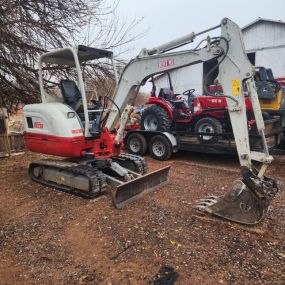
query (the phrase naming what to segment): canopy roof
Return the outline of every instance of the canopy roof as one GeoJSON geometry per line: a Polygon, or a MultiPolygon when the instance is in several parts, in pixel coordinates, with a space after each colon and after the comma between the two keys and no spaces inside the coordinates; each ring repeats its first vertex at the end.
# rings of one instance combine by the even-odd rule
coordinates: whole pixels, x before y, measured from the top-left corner
{"type": "Polygon", "coordinates": [[[113,52],[111,51],[100,49],[79,45],[78,47],[66,48],[62,48],[51,51],[46,53],[41,56],[41,60],[42,62],[59,64],[74,66],[74,57],[72,51],[76,53],[80,62],[81,63],[96,59],[105,58],[112,58],[113,54],[113,52]]]}

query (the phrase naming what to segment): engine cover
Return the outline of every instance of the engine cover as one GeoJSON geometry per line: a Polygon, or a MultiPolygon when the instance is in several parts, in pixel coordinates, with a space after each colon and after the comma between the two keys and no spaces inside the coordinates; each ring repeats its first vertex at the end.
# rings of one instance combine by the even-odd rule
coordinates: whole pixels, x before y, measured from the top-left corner
{"type": "Polygon", "coordinates": [[[69,157],[80,157],[83,151],[89,151],[92,147],[93,143],[92,140],[86,140],[83,134],[83,127],[76,113],[67,105],[60,103],[42,103],[38,104],[25,105],[24,109],[24,136],[27,148],[32,151],[47,154],[69,157]]]}

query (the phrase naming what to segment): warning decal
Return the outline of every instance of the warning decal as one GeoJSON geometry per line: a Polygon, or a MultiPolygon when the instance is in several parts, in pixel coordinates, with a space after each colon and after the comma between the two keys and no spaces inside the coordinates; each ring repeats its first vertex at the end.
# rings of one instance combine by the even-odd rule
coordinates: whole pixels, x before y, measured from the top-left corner
{"type": "Polygon", "coordinates": [[[233,79],[232,82],[232,94],[237,95],[240,93],[240,80],[238,79],[233,79]]]}

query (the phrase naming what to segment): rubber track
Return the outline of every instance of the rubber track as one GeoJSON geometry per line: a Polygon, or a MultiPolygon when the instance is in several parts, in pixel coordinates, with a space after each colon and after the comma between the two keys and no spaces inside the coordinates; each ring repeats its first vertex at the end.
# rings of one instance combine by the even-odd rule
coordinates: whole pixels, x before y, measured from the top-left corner
{"type": "Polygon", "coordinates": [[[124,160],[129,160],[134,164],[135,168],[135,172],[136,172],[143,175],[144,174],[146,174],[148,169],[147,168],[147,164],[144,158],[138,155],[131,154],[127,153],[122,153],[116,158],[119,158],[117,161],[115,156],[114,159],[114,160],[120,164],[120,157],[121,158],[126,159],[124,160]]]}
{"type": "Polygon", "coordinates": [[[30,164],[29,171],[30,177],[35,181],[46,186],[54,188],[58,190],[76,195],[85,198],[93,198],[100,195],[105,191],[107,186],[106,179],[105,175],[99,170],[91,166],[78,164],[78,163],[62,161],[55,160],[51,160],[42,160],[33,162],[30,164]],[[46,181],[33,175],[33,168],[37,166],[41,166],[45,167],[56,168],[60,171],[64,171],[72,173],[76,175],[80,175],[85,176],[89,179],[93,189],[89,192],[78,189],[71,188],[68,186],[55,183],[57,182],[52,182],[46,181]]]}

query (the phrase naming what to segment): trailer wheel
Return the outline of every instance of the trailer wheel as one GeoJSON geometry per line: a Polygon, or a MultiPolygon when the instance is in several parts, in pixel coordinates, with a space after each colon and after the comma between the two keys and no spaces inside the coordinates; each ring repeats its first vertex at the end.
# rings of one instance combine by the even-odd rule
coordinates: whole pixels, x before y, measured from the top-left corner
{"type": "Polygon", "coordinates": [[[167,160],[171,157],[173,150],[172,151],[172,146],[168,139],[165,137],[161,135],[155,135],[150,141],[149,146],[149,150],[152,157],[158,160],[167,160]]]}
{"type": "Polygon", "coordinates": [[[218,136],[212,136],[211,133],[222,134],[223,130],[221,122],[214,118],[210,117],[204,117],[197,121],[196,125],[195,126],[195,132],[198,133],[202,132],[203,133],[209,133],[209,135],[198,135],[198,138],[201,143],[212,144],[218,142],[219,138],[218,136]]]}
{"type": "Polygon", "coordinates": [[[152,105],[144,110],[142,114],[141,123],[141,129],[151,131],[169,131],[171,127],[172,122],[167,111],[160,107],[156,105],[152,105]]]}
{"type": "Polygon", "coordinates": [[[143,156],[146,153],[147,149],[147,144],[146,140],[144,136],[138,133],[133,133],[129,135],[126,142],[126,147],[129,153],[143,156]]]}

